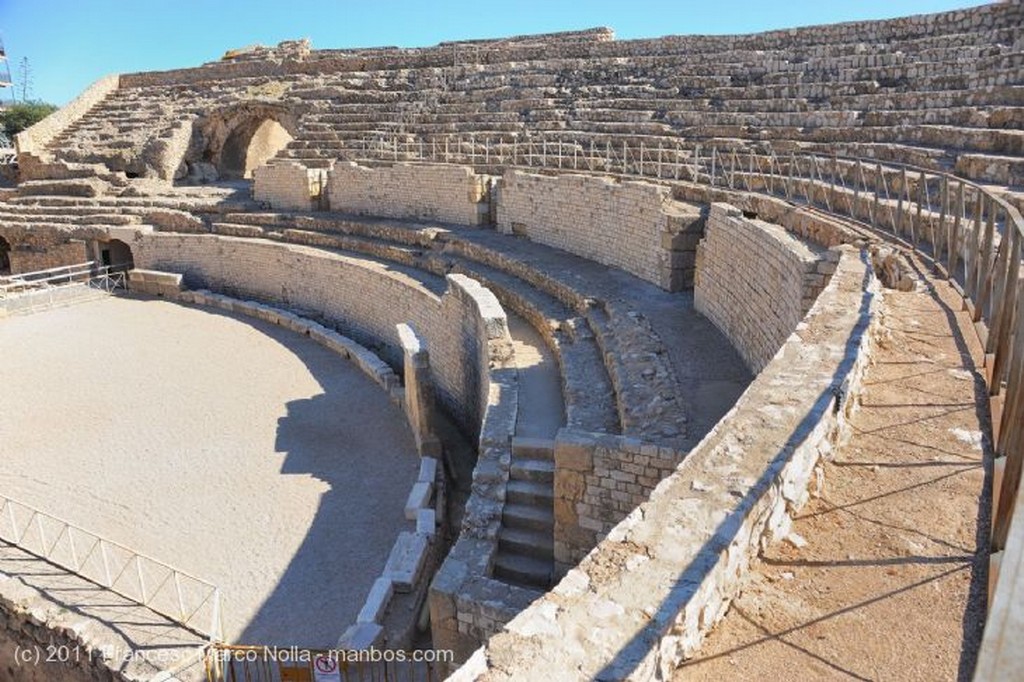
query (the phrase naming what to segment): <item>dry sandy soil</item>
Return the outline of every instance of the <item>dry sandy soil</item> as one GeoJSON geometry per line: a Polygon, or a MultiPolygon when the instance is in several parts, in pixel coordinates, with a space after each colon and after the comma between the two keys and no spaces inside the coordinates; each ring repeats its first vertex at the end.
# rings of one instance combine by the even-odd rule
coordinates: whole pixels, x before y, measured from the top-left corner
{"type": "Polygon", "coordinates": [[[885,292],[882,333],[867,375],[863,405],[853,422],[853,438],[825,464],[825,490],[799,514],[794,531],[808,543],[801,548],[785,542],[771,547],[753,569],[748,587],[706,642],[700,656],[677,671],[676,680],[970,680],[980,639],[987,577],[988,503],[983,489],[991,459],[985,389],[975,363],[980,359],[979,345],[956,295],[944,282],[925,281],[915,293],[885,292]]]}
{"type": "Polygon", "coordinates": [[[0,322],[0,402],[0,492],[68,520],[220,586],[224,594],[227,641],[331,647],[355,617],[369,588],[382,569],[398,531],[412,528],[403,516],[404,502],[419,467],[415,447],[402,412],[357,368],[307,338],[257,321],[156,300],[110,298],[0,322]]]}

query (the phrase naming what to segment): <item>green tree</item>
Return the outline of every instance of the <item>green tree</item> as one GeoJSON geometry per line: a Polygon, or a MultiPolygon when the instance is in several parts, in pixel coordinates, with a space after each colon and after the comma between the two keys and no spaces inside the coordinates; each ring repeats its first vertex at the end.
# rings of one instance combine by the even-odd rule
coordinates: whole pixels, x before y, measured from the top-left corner
{"type": "Polygon", "coordinates": [[[34,102],[24,102],[13,104],[0,112],[0,123],[6,135],[10,138],[44,118],[58,108],[54,105],[38,101],[34,102]]]}

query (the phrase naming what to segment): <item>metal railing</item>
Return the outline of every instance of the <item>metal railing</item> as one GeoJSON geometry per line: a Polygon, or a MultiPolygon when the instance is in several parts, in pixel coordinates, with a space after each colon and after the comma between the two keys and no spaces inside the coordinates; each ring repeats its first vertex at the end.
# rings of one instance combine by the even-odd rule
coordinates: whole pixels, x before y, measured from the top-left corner
{"type": "MultiPolygon", "coordinates": [[[[778,153],[692,144],[664,137],[654,142],[602,139],[567,139],[562,135],[502,138],[474,135],[458,135],[420,139],[404,135],[377,135],[358,141],[347,151],[361,161],[451,163],[469,165],[488,172],[519,168],[610,174],[663,181],[696,183],[729,192],[743,192],[767,195],[826,212],[894,236],[932,261],[939,276],[946,277],[961,295],[985,352],[984,364],[992,413],[993,441],[996,453],[991,544],[995,567],[1010,535],[1011,523],[1024,524],[1024,503],[1020,503],[1024,465],[1024,287],[1021,272],[1024,221],[1018,209],[993,190],[949,173],[886,161],[801,152],[778,153]]],[[[1013,585],[998,583],[992,600],[1013,599],[1013,585]]],[[[1020,591],[1015,608],[1024,610],[1024,590],[1020,591]]],[[[1024,561],[1024,547],[1013,549],[1024,561]]]]}
{"type": "Polygon", "coordinates": [[[0,276],[0,307],[10,313],[26,314],[86,300],[126,289],[127,264],[103,266],[91,261],[15,275],[0,276]]]}
{"type": "Polygon", "coordinates": [[[151,610],[215,642],[222,640],[223,632],[220,589],[215,585],[42,511],[0,494],[0,539],[28,553],[68,570],[81,577],[151,610]]]}

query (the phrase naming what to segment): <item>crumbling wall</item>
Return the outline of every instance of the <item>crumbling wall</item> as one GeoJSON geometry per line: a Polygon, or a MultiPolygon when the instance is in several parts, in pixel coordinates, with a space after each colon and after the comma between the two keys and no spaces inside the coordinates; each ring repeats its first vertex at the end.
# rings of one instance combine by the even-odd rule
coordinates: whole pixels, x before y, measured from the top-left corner
{"type": "Polygon", "coordinates": [[[523,235],[535,241],[622,269],[670,291],[678,290],[692,283],[696,248],[702,223],[695,207],[673,201],[666,186],[642,182],[620,182],[612,178],[567,174],[551,177],[513,170],[505,173],[501,182],[497,207],[497,226],[504,233],[523,235]]]}
{"type": "Polygon", "coordinates": [[[487,199],[487,177],[475,174],[470,167],[446,165],[412,165],[406,164],[369,168],[350,162],[337,163],[329,173],[327,190],[331,210],[364,215],[432,220],[460,225],[475,226],[486,222],[489,214],[487,199]]]}
{"type": "Polygon", "coordinates": [[[754,374],[766,366],[810,308],[835,268],[835,256],[801,241],[780,227],[757,219],[745,218],[739,210],[727,204],[716,203],[711,206],[706,233],[698,248],[698,266],[694,297],[695,308],[713,322],[728,338],[754,374]]]}

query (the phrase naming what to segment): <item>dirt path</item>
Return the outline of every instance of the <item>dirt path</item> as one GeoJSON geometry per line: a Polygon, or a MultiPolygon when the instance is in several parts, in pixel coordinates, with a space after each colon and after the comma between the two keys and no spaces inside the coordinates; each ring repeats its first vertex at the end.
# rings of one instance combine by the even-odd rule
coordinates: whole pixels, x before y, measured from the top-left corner
{"type": "Polygon", "coordinates": [[[975,558],[987,542],[988,499],[979,506],[989,462],[988,419],[984,385],[976,369],[981,350],[957,295],[943,282],[924,281],[915,293],[885,292],[882,335],[867,375],[863,407],[853,420],[853,437],[825,466],[825,489],[801,513],[793,527],[800,538],[771,547],[753,568],[750,583],[706,643],[700,656],[678,670],[675,680],[970,680],[983,623],[987,560],[975,558]]]}

